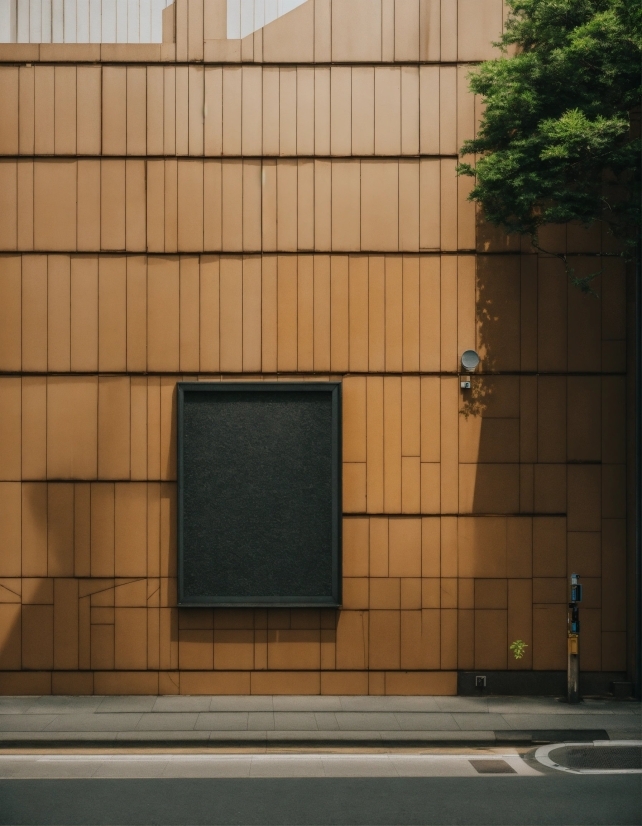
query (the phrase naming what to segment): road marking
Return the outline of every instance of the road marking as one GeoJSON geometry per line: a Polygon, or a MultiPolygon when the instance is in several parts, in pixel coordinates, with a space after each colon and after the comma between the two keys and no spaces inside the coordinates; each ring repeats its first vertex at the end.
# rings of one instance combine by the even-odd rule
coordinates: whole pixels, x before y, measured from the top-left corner
{"type": "MultiPolygon", "coordinates": [[[[559,765],[552,760],[548,755],[554,750],[565,747],[588,747],[588,742],[581,743],[562,742],[543,746],[537,749],[535,754],[535,758],[540,764],[556,770],[574,774],[596,775],[611,774],[642,774],[642,769],[575,769],[559,765]]],[[[635,746],[642,746],[642,741],[637,741],[629,740],[627,741],[593,741],[592,746],[601,748],[610,747],[635,746]]]]}

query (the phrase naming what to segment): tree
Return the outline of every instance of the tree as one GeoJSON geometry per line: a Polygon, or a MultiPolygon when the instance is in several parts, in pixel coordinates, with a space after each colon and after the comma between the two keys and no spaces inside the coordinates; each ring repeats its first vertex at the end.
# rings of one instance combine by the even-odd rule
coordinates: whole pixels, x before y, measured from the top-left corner
{"type": "Polygon", "coordinates": [[[509,231],[529,235],[537,249],[542,225],[578,221],[587,227],[597,221],[604,221],[630,254],[640,228],[640,159],[639,114],[641,83],[642,36],[642,3],[638,0],[506,0],[511,11],[504,34],[498,44],[503,56],[483,63],[469,76],[470,90],[484,99],[485,109],[476,138],[465,142],[462,155],[478,154],[476,164],[461,163],[457,172],[477,178],[469,198],[482,206],[486,220],[509,231]]]}

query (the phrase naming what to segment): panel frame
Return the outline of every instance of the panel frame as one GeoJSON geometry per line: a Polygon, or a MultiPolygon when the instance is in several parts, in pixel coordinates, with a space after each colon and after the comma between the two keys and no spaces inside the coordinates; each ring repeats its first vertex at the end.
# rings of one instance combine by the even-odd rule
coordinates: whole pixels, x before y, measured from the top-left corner
{"type": "Polygon", "coordinates": [[[177,536],[178,608],[228,607],[340,608],[342,602],[342,382],[177,382],[177,536]],[[301,598],[296,596],[244,597],[187,597],[184,588],[184,489],[185,483],[184,448],[185,394],[194,392],[221,393],[230,392],[327,392],[331,394],[332,409],[331,436],[332,441],[331,480],[332,539],[330,548],[332,568],[332,597],[321,596],[301,598]]]}

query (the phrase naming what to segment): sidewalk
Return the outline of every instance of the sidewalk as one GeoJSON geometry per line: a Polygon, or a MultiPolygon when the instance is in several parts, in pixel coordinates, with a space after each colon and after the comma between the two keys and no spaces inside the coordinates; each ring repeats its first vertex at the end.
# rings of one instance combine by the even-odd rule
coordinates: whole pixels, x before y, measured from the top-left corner
{"type": "Polygon", "coordinates": [[[397,745],[526,743],[610,739],[642,739],[640,703],[605,699],[587,700],[575,707],[551,698],[509,697],[410,697],[250,696],[91,696],[85,697],[43,696],[39,697],[0,697],[0,748],[72,746],[240,746],[297,745],[389,746],[397,745]]]}

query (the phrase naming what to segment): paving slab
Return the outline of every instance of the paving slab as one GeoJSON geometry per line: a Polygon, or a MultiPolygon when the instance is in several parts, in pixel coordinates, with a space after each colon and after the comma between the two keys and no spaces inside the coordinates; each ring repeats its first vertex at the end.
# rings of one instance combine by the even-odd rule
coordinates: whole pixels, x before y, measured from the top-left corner
{"type": "Polygon", "coordinates": [[[35,698],[31,697],[21,697],[5,696],[0,698],[0,714],[24,714],[33,703],[35,698]]]}
{"type": "Polygon", "coordinates": [[[316,726],[317,730],[335,731],[339,730],[339,726],[337,716],[334,712],[317,712],[313,715],[315,716],[316,726]]]}
{"type": "Polygon", "coordinates": [[[157,698],[152,696],[115,696],[113,697],[105,697],[97,708],[95,713],[109,713],[120,712],[125,713],[150,712],[154,710],[157,698]]]}
{"type": "Polygon", "coordinates": [[[619,715],[597,714],[578,715],[574,714],[565,715],[559,714],[507,714],[502,715],[511,728],[518,729],[596,729],[603,728],[609,730],[616,730],[620,728],[635,728],[639,731],[642,726],[642,722],[638,716],[637,727],[631,719],[619,715]]]}
{"type": "Polygon", "coordinates": [[[315,731],[318,730],[316,719],[314,712],[278,712],[274,711],[274,720],[275,730],[281,730],[285,731],[292,730],[315,731]]]}
{"type": "Polygon", "coordinates": [[[34,714],[3,714],[0,714],[0,732],[33,731],[41,731],[58,718],[54,715],[34,714]]]}
{"type": "Polygon", "coordinates": [[[197,730],[234,731],[247,730],[248,726],[248,712],[204,712],[199,714],[195,727],[197,730]]]}
{"type": "Polygon", "coordinates": [[[437,698],[430,696],[355,696],[353,697],[341,697],[341,711],[374,712],[418,711],[428,712],[440,710],[436,702],[437,698]]]}
{"type": "Polygon", "coordinates": [[[249,712],[248,715],[248,725],[247,723],[248,730],[274,730],[274,716],[273,712],[265,712],[249,712]]]}
{"type": "Polygon", "coordinates": [[[540,714],[583,715],[599,713],[612,714],[639,714],[639,703],[631,703],[624,701],[616,701],[587,699],[577,704],[570,704],[564,700],[555,698],[501,698],[494,697],[486,699],[487,711],[502,714],[507,713],[540,714]]]}
{"type": "Polygon", "coordinates": [[[85,732],[108,731],[131,731],[135,729],[142,718],[142,714],[128,713],[115,713],[111,714],[67,714],[55,716],[46,729],[52,732],[85,732]]]}
{"type": "Polygon", "coordinates": [[[210,744],[283,744],[362,743],[526,742],[553,734],[568,741],[600,733],[600,737],[615,739],[640,739],[642,726],[639,702],[590,699],[574,707],[553,698],[465,697],[275,697],[269,696],[97,697],[0,697],[0,744],[60,744],[87,743],[210,744]]]}
{"type": "Polygon", "coordinates": [[[366,730],[371,731],[400,730],[400,726],[394,713],[390,712],[345,712],[337,716],[338,723],[341,730],[366,730]]]}
{"type": "MultiPolygon", "coordinates": [[[[27,746],[36,743],[51,744],[63,743],[72,744],[91,742],[111,743],[116,741],[122,732],[116,731],[81,731],[77,732],[63,731],[45,731],[35,732],[31,731],[9,732],[0,732],[0,743],[9,743],[13,748],[18,742],[27,746]]],[[[128,732],[126,736],[133,735],[132,731],[128,732]]]]}
{"type": "Polygon", "coordinates": [[[118,741],[139,743],[152,742],[155,744],[164,743],[170,745],[174,743],[191,742],[207,744],[211,736],[211,732],[198,731],[192,730],[166,730],[140,730],[125,732],[120,732],[116,735],[118,741]]]}
{"type": "Polygon", "coordinates": [[[510,725],[502,715],[490,713],[466,712],[464,713],[456,712],[451,715],[457,726],[462,730],[480,730],[484,729],[501,730],[511,729],[510,725]]]}
{"type": "Polygon", "coordinates": [[[488,711],[489,703],[489,699],[482,697],[435,697],[435,703],[439,712],[475,712],[484,713],[488,711]]]}
{"type": "Polygon", "coordinates": [[[92,713],[96,711],[105,698],[97,696],[81,696],[77,697],[59,696],[45,696],[34,698],[28,710],[29,714],[65,714],[92,713]]]}
{"type": "Polygon", "coordinates": [[[159,712],[157,713],[143,714],[136,728],[143,731],[186,731],[193,730],[198,720],[199,714],[195,712],[189,713],[184,712],[174,713],[165,713],[159,712]]]}
{"type": "Polygon", "coordinates": [[[151,699],[154,699],[153,712],[209,712],[212,700],[209,696],[162,696],[151,699]]]}
{"type": "MultiPolygon", "coordinates": [[[[444,713],[420,712],[413,713],[409,712],[398,712],[394,715],[400,729],[413,731],[418,730],[442,730],[457,729],[457,723],[454,715],[444,713]]],[[[487,724],[486,728],[491,727],[487,724]]]]}
{"type": "Polygon", "coordinates": [[[343,710],[342,701],[341,697],[337,696],[321,696],[312,695],[308,696],[273,696],[273,711],[293,711],[306,712],[339,711],[343,710]]]}
{"type": "Polygon", "coordinates": [[[211,697],[209,711],[247,711],[252,712],[269,711],[273,711],[273,697],[264,695],[252,696],[241,695],[239,696],[221,696],[211,697]]]}

